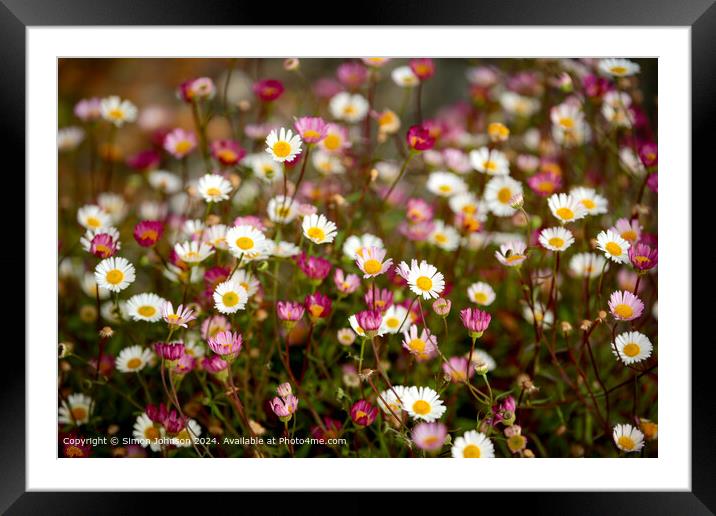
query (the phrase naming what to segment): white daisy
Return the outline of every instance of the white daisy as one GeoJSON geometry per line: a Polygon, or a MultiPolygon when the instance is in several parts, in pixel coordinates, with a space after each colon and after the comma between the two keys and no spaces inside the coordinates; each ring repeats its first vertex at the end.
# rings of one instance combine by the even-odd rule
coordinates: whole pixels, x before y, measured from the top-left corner
{"type": "Polygon", "coordinates": [[[295,200],[291,201],[290,197],[279,195],[269,200],[267,207],[267,211],[270,221],[284,224],[294,221],[299,214],[297,203],[295,200]]]}
{"type": "Polygon", "coordinates": [[[112,257],[103,260],[95,267],[95,279],[100,288],[103,288],[113,292],[119,292],[129,286],[135,279],[135,267],[123,257],[112,257]]]}
{"type": "Polygon", "coordinates": [[[386,414],[391,414],[391,412],[398,416],[401,414],[403,407],[402,400],[406,387],[399,385],[394,385],[392,389],[387,389],[381,392],[377,400],[377,403],[380,409],[386,414]]]}
{"type": "Polygon", "coordinates": [[[488,181],[484,193],[484,199],[490,211],[497,216],[504,217],[515,215],[516,210],[512,207],[510,200],[516,195],[523,194],[522,184],[508,176],[499,176],[493,178],[488,181]]]}
{"type": "Polygon", "coordinates": [[[616,424],[613,430],[613,438],[616,445],[620,450],[627,452],[638,452],[644,447],[644,434],[637,428],[629,424],[616,424]]]}
{"type": "Polygon", "coordinates": [[[602,116],[613,126],[620,127],[631,127],[635,121],[634,115],[630,108],[632,101],[631,97],[626,92],[609,91],[604,96],[601,109],[602,116]]]}
{"type": "Polygon", "coordinates": [[[198,180],[197,189],[206,202],[212,202],[214,203],[229,199],[229,194],[233,189],[230,182],[219,174],[206,174],[198,180]]]}
{"type": "Polygon", "coordinates": [[[494,458],[494,446],[491,440],[484,434],[475,430],[470,430],[461,436],[456,438],[452,447],[451,452],[453,458],[494,458]]]}
{"type": "Polygon", "coordinates": [[[236,280],[230,280],[218,284],[214,292],[213,297],[215,304],[215,308],[220,312],[224,314],[231,314],[244,309],[248,300],[248,290],[236,280]]]}
{"type": "Polygon", "coordinates": [[[58,411],[58,423],[63,424],[81,426],[89,421],[93,400],[88,396],[82,393],[73,393],[68,396],[67,399],[62,401],[58,411]]]}
{"type": "Polygon", "coordinates": [[[547,228],[541,231],[539,238],[539,241],[542,246],[547,249],[556,252],[560,252],[565,250],[573,244],[575,240],[573,234],[568,230],[563,227],[555,227],[553,228],[547,228]]]}
{"type": "Polygon", "coordinates": [[[540,102],[536,99],[518,94],[510,91],[505,91],[499,96],[499,101],[503,109],[507,112],[518,116],[527,118],[536,113],[540,108],[540,102]]]}
{"type": "Polygon", "coordinates": [[[121,195],[114,193],[104,192],[106,193],[100,193],[97,198],[97,203],[102,210],[109,215],[112,223],[117,224],[123,220],[127,213],[128,209],[127,204],[121,195]]]}
{"type": "Polygon", "coordinates": [[[187,242],[175,244],[174,249],[175,252],[180,259],[188,264],[195,264],[200,263],[215,252],[211,247],[203,242],[191,241],[187,241],[187,242]]]}
{"type": "Polygon", "coordinates": [[[418,264],[417,260],[413,259],[409,267],[404,261],[396,268],[396,272],[407,281],[411,291],[427,300],[433,298],[437,298],[443,291],[445,287],[445,283],[443,274],[439,272],[435,266],[428,264],[424,259],[418,264]]]}
{"type": "Polygon", "coordinates": [[[262,254],[266,248],[266,238],[264,234],[253,226],[247,225],[241,225],[230,228],[227,233],[226,238],[228,243],[229,249],[234,256],[238,257],[243,256],[244,259],[250,259],[254,256],[262,254]]]}
{"type": "Polygon", "coordinates": [[[193,439],[201,435],[201,426],[193,419],[188,419],[184,428],[171,438],[171,444],[180,448],[184,448],[191,447],[193,439]]]}
{"type": "Polygon", "coordinates": [[[107,300],[110,296],[110,291],[104,288],[99,287],[99,292],[97,292],[98,286],[94,273],[90,272],[86,272],[80,279],[80,285],[82,290],[85,294],[93,299],[99,294],[100,300],[107,300]]]}
{"type": "Polygon", "coordinates": [[[292,161],[294,157],[301,153],[302,140],[298,134],[294,135],[291,129],[282,128],[279,130],[272,130],[266,138],[266,152],[270,154],[274,160],[279,162],[292,161]]]}
{"type": "Polygon", "coordinates": [[[406,88],[411,88],[417,86],[420,82],[420,80],[415,74],[409,66],[401,66],[396,68],[391,72],[391,76],[396,85],[406,88]]]}
{"type": "Polygon", "coordinates": [[[599,69],[603,74],[618,77],[624,77],[633,75],[640,72],[640,65],[627,59],[619,58],[607,58],[601,60],[599,63],[599,69]]]}
{"type": "Polygon", "coordinates": [[[404,328],[408,326],[411,322],[408,316],[408,309],[401,305],[392,305],[383,313],[382,328],[383,333],[397,334],[404,328]]]}
{"type": "Polygon", "coordinates": [[[580,253],[575,255],[571,258],[569,267],[573,274],[578,277],[586,277],[593,278],[599,276],[607,261],[602,256],[592,253],[580,253]]]}
{"type": "Polygon", "coordinates": [[[348,92],[340,92],[331,98],[329,102],[329,108],[331,113],[334,118],[351,123],[357,122],[363,120],[367,114],[369,109],[368,101],[364,97],[359,94],[352,94],[348,92]]]}
{"type": "Polygon", "coordinates": [[[460,242],[460,235],[457,230],[453,227],[444,223],[442,220],[435,220],[433,229],[428,237],[428,241],[441,249],[448,251],[452,251],[456,250],[460,242]]]}
{"type": "Polygon", "coordinates": [[[335,224],[327,219],[324,215],[312,214],[303,218],[302,227],[304,236],[313,242],[317,244],[329,243],[333,241],[337,232],[337,228],[335,224]]]}
{"type": "Polygon", "coordinates": [[[292,243],[284,241],[280,241],[272,247],[271,252],[272,255],[277,257],[284,258],[289,258],[298,255],[301,251],[299,247],[292,243]]]}
{"type": "Polygon", "coordinates": [[[455,214],[461,214],[470,216],[480,221],[485,221],[487,217],[487,206],[482,202],[471,192],[467,192],[455,195],[449,198],[448,202],[451,209],[455,214]]]}
{"type": "Polygon", "coordinates": [[[203,233],[205,226],[204,222],[199,219],[190,219],[185,221],[181,228],[184,235],[193,240],[199,238],[203,233]]]}
{"type": "Polygon", "coordinates": [[[141,293],[133,296],[127,300],[127,310],[129,317],[136,321],[140,321],[155,322],[161,320],[161,309],[166,300],[154,293],[141,293]]]}
{"type": "Polygon", "coordinates": [[[228,248],[228,243],[226,237],[229,228],[223,224],[216,224],[207,228],[203,233],[202,238],[204,242],[216,249],[227,250],[228,248]]]}
{"type": "Polygon", "coordinates": [[[115,359],[115,362],[117,370],[124,373],[133,373],[142,370],[150,361],[152,357],[152,351],[138,345],[134,345],[123,348],[115,359]]]}
{"type": "Polygon", "coordinates": [[[501,245],[498,251],[495,251],[495,256],[504,266],[513,267],[519,266],[527,259],[526,248],[526,244],[522,241],[511,241],[501,245]]]}
{"type": "Polygon", "coordinates": [[[450,197],[457,194],[463,193],[467,191],[467,186],[463,179],[451,172],[437,171],[430,174],[427,181],[427,189],[436,195],[443,197],[450,197]]]}
{"type": "Polygon", "coordinates": [[[628,365],[633,363],[640,362],[650,357],[653,349],[652,343],[646,335],[636,331],[632,331],[623,333],[617,336],[612,346],[612,351],[624,364],[628,365]]]}
{"type": "Polygon", "coordinates": [[[598,195],[594,189],[585,187],[575,187],[570,192],[570,194],[575,200],[583,205],[589,215],[597,215],[606,213],[608,208],[608,203],[607,199],[600,195],[598,195]]]}
{"type": "Polygon", "coordinates": [[[155,452],[161,451],[162,445],[161,440],[165,435],[165,431],[163,427],[153,422],[146,413],[143,413],[138,416],[133,426],[133,436],[142,447],[150,447],[151,450],[155,452]]]}
{"type": "Polygon", "coordinates": [[[77,217],[78,222],[84,227],[89,230],[94,230],[104,228],[110,226],[112,222],[109,214],[96,205],[85,205],[78,210],[77,217]]]}
{"type": "Polygon", "coordinates": [[[326,175],[339,174],[345,173],[346,169],[343,163],[342,159],[339,155],[318,149],[311,156],[313,166],[321,173],[326,175]]]}
{"type": "Polygon", "coordinates": [[[489,175],[509,175],[510,171],[509,166],[509,161],[504,153],[498,150],[492,150],[487,147],[483,147],[479,149],[471,151],[469,156],[472,167],[479,172],[489,175]]]}
{"type": "Polygon", "coordinates": [[[250,166],[255,176],[265,183],[272,183],[282,179],[283,177],[283,166],[281,162],[275,161],[272,157],[265,154],[253,154],[244,159],[244,163],[250,166]]]}
{"type": "Polygon", "coordinates": [[[430,422],[437,420],[444,414],[447,409],[436,391],[429,387],[420,387],[412,386],[405,389],[401,396],[402,402],[402,408],[414,419],[418,419],[430,422]]]}
{"type": "Polygon", "coordinates": [[[384,242],[378,237],[370,233],[366,233],[360,236],[352,235],[345,240],[342,248],[343,254],[352,260],[355,260],[366,249],[370,247],[384,248],[384,242]]]}
{"type": "Polygon", "coordinates": [[[468,298],[474,303],[484,306],[489,306],[494,301],[496,296],[495,292],[491,286],[484,282],[476,282],[469,286],[467,290],[468,298]]]}
{"type": "Polygon", "coordinates": [[[170,172],[163,170],[154,170],[148,173],[147,179],[149,183],[154,189],[167,194],[173,194],[179,192],[182,188],[183,183],[180,177],[170,172]]]}
{"type": "Polygon", "coordinates": [[[586,208],[572,196],[564,193],[555,193],[548,198],[548,205],[554,217],[558,219],[563,224],[576,221],[586,216],[587,212],[586,208]]]}
{"type": "Polygon", "coordinates": [[[112,123],[117,127],[121,127],[126,122],[133,122],[136,120],[138,111],[135,105],[128,100],[123,100],[117,96],[111,96],[101,100],[100,107],[100,113],[103,119],[112,123]]]}
{"type": "Polygon", "coordinates": [[[646,167],[638,156],[631,147],[622,147],[619,152],[619,158],[620,164],[626,171],[635,175],[638,177],[643,177],[646,172],[646,167]]]}
{"type": "Polygon", "coordinates": [[[229,278],[233,281],[236,282],[246,290],[248,296],[251,297],[257,292],[260,285],[259,281],[256,279],[252,273],[244,269],[239,269],[229,278]]]}
{"type": "Polygon", "coordinates": [[[57,139],[57,147],[60,152],[67,152],[76,149],[83,140],[85,135],[84,129],[74,126],[70,127],[65,127],[58,130],[57,139]]]}
{"type": "Polygon", "coordinates": [[[630,243],[611,230],[601,231],[597,236],[597,247],[604,252],[605,257],[617,263],[629,263],[629,258],[628,251],[630,247],[630,243]]]}

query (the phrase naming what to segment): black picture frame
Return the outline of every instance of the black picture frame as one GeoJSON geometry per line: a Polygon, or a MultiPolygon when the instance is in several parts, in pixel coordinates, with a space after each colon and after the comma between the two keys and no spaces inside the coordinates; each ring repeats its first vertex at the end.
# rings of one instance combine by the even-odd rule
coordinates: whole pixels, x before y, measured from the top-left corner
{"type": "MultiPolygon", "coordinates": [[[[716,137],[716,9],[713,0],[570,0],[514,1],[444,0],[438,4],[425,0],[401,0],[361,6],[348,19],[342,16],[339,25],[348,21],[353,25],[535,25],[691,26],[692,118],[692,168],[703,163],[702,172],[709,173],[714,167],[709,155],[716,137]]],[[[111,1],[101,0],[0,0],[0,61],[3,72],[0,119],[6,149],[22,149],[25,143],[25,29],[30,26],[99,25],[249,25],[277,22],[267,18],[265,5],[256,2],[216,1],[202,5],[197,1],[175,0],[111,1]]],[[[711,341],[687,337],[683,341],[669,345],[692,346],[692,492],[606,493],[529,493],[491,496],[491,501],[504,509],[516,510],[521,506],[538,513],[568,514],[715,514],[716,508],[716,441],[714,437],[716,425],[711,394],[713,385],[711,341]]],[[[12,345],[6,342],[4,355],[6,366],[0,374],[2,429],[0,433],[0,509],[8,514],[128,514],[146,506],[137,496],[124,493],[25,493],[25,438],[25,351],[17,339],[12,345]]],[[[336,3],[311,2],[311,9],[292,9],[290,23],[317,25],[316,12],[335,12],[336,3]]],[[[161,495],[175,507],[188,508],[192,501],[206,503],[205,497],[174,493],[161,495]]],[[[693,221],[714,219],[705,211],[710,204],[706,199],[693,198],[693,221]]],[[[20,294],[2,296],[3,314],[15,313],[20,294]]],[[[693,303],[693,321],[703,320],[713,303],[693,303]]],[[[0,258],[5,265],[15,270],[25,262],[14,253],[11,258],[0,258]]],[[[17,152],[15,170],[24,170],[24,153],[17,152]]],[[[20,174],[13,172],[19,188],[25,189],[20,174]]],[[[483,501],[468,510],[487,508],[483,501]]],[[[221,507],[219,499],[212,499],[212,506],[221,507]]],[[[668,171],[687,176],[691,171],[668,171]]],[[[662,318],[662,324],[669,324],[668,318],[662,318]]]]}

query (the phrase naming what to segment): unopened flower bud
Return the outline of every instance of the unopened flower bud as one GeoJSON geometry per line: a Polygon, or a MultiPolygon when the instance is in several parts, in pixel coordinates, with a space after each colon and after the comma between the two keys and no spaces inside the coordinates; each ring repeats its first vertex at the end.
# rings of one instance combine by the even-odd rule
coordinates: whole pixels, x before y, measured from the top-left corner
{"type": "Polygon", "coordinates": [[[562,321],[561,324],[561,330],[564,335],[569,335],[572,333],[573,329],[571,324],[567,321],[562,321]]]}
{"type": "Polygon", "coordinates": [[[591,327],[592,323],[592,321],[588,320],[583,320],[580,325],[580,330],[584,331],[588,331],[591,327]]]}
{"type": "Polygon", "coordinates": [[[297,58],[288,58],[284,60],[283,65],[284,69],[288,71],[295,71],[299,69],[300,67],[300,60],[297,58]]]}
{"type": "Polygon", "coordinates": [[[607,312],[603,310],[601,310],[600,312],[599,310],[598,316],[601,321],[603,321],[607,319],[607,312]]]}
{"type": "Polygon", "coordinates": [[[108,326],[105,326],[100,330],[99,335],[104,338],[108,338],[112,336],[114,332],[112,328],[108,326]]]}
{"type": "Polygon", "coordinates": [[[432,307],[434,312],[438,315],[442,317],[446,317],[450,313],[451,307],[451,301],[447,299],[443,298],[438,298],[433,302],[432,307]]]}
{"type": "Polygon", "coordinates": [[[246,100],[240,100],[238,104],[239,109],[244,112],[248,111],[251,109],[251,105],[250,101],[246,100]]]}

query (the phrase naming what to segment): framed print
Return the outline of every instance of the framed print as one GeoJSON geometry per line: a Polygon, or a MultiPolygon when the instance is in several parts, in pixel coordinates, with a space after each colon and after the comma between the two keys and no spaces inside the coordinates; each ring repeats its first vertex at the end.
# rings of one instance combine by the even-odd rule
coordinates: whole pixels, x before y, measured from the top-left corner
{"type": "MultiPolygon", "coordinates": [[[[519,2],[477,11],[472,4],[439,9],[432,21],[399,4],[386,6],[379,26],[365,26],[374,15],[367,9],[347,26],[258,25],[258,5],[241,14],[226,2],[201,11],[181,1],[168,13],[151,3],[131,11],[112,4],[5,1],[2,10],[8,80],[3,101],[9,155],[25,144],[26,316],[24,354],[15,346],[5,383],[2,501],[8,513],[130,511],[125,492],[89,495],[67,491],[528,491],[532,510],[601,514],[617,505],[630,512],[710,514],[716,502],[708,487],[714,482],[708,347],[693,345],[691,292],[691,168],[706,147],[691,144],[712,136],[713,38],[716,10],[709,2],[586,5],[553,1],[540,8],[519,2]]],[[[13,278],[20,264],[7,260],[13,278]]]]}

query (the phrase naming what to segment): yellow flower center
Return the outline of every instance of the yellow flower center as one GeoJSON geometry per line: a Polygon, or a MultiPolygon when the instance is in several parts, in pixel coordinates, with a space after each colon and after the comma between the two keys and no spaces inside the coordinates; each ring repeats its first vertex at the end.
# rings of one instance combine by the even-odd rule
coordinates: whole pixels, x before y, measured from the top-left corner
{"type": "Polygon", "coordinates": [[[431,410],[430,404],[423,400],[418,400],[414,402],[412,409],[415,413],[419,415],[424,415],[428,414],[431,410]]]}
{"type": "Polygon", "coordinates": [[[639,354],[640,352],[640,346],[634,342],[630,342],[624,346],[623,351],[624,354],[629,357],[633,357],[639,354]]]}
{"type": "Polygon", "coordinates": [[[618,443],[620,447],[626,450],[631,450],[635,447],[635,443],[634,442],[629,436],[623,435],[618,438],[618,443]]]}
{"type": "Polygon", "coordinates": [[[419,289],[426,291],[430,290],[432,288],[433,284],[432,280],[426,276],[421,276],[416,280],[416,284],[419,289]]]}
{"type": "Polygon", "coordinates": [[[345,115],[351,115],[355,113],[357,111],[356,110],[355,106],[351,105],[348,105],[344,107],[343,111],[345,115]]]}
{"type": "Polygon", "coordinates": [[[87,410],[83,407],[75,407],[71,409],[71,412],[72,416],[75,421],[82,421],[86,418],[87,414],[87,410]]]}
{"type": "Polygon", "coordinates": [[[317,227],[312,227],[307,230],[307,236],[312,239],[316,240],[321,241],[325,239],[325,233],[321,228],[317,227]]]}
{"type": "Polygon", "coordinates": [[[309,139],[316,139],[321,137],[320,133],[312,129],[307,129],[309,130],[304,131],[304,138],[309,139]]]}
{"type": "Polygon", "coordinates": [[[444,185],[440,185],[438,188],[439,191],[445,193],[450,193],[452,190],[451,186],[446,184],[442,184],[444,185]]]}
{"type": "Polygon", "coordinates": [[[232,307],[239,303],[239,298],[237,294],[236,293],[232,291],[233,292],[226,292],[222,297],[222,302],[225,306],[230,307],[232,307]]]}
{"type": "Polygon", "coordinates": [[[118,269],[114,269],[107,272],[106,277],[106,281],[111,284],[114,285],[121,283],[124,278],[124,273],[118,269]]]}
{"type": "Polygon", "coordinates": [[[429,436],[423,439],[423,445],[427,447],[430,447],[434,445],[438,442],[438,437],[434,436],[429,436]]]}
{"type": "Polygon", "coordinates": [[[447,236],[443,233],[438,233],[434,235],[434,237],[435,241],[439,244],[445,244],[448,240],[447,236]]]}
{"type": "Polygon", "coordinates": [[[469,444],[463,448],[463,458],[481,458],[481,450],[477,445],[473,444],[469,444]]]}
{"type": "Polygon", "coordinates": [[[564,117],[559,120],[559,123],[563,128],[568,129],[572,129],[574,126],[574,121],[572,118],[568,117],[564,117]]]}
{"type": "Polygon", "coordinates": [[[237,156],[237,154],[233,151],[229,149],[223,149],[217,152],[217,156],[221,161],[228,162],[232,162],[236,160],[237,156]]]}
{"type": "Polygon", "coordinates": [[[119,108],[114,108],[109,111],[108,116],[113,120],[119,120],[123,118],[124,116],[124,112],[119,108]]]}
{"type": "Polygon", "coordinates": [[[557,248],[561,248],[564,246],[565,242],[562,238],[556,237],[551,237],[548,242],[550,246],[557,248]]]}
{"type": "Polygon", "coordinates": [[[356,419],[360,419],[366,417],[367,415],[367,413],[361,410],[357,410],[359,411],[356,411],[356,419]]]}
{"type": "Polygon", "coordinates": [[[153,230],[145,230],[145,231],[141,233],[140,237],[144,240],[146,239],[151,240],[155,240],[159,237],[157,231],[153,230]]]}
{"type": "Polygon", "coordinates": [[[619,65],[615,66],[612,66],[610,69],[611,72],[616,75],[622,75],[626,73],[627,72],[627,68],[623,66],[617,66],[619,65]]]}
{"type": "Polygon", "coordinates": [[[178,142],[177,142],[175,146],[175,152],[178,154],[185,154],[191,150],[191,146],[192,146],[191,142],[187,140],[182,140],[178,142]]]}
{"type": "Polygon", "coordinates": [[[487,171],[492,172],[494,172],[497,168],[497,166],[495,162],[491,160],[488,160],[484,162],[484,167],[487,171]]]}
{"type": "Polygon", "coordinates": [[[479,304],[485,304],[487,301],[488,297],[486,293],[482,292],[478,292],[474,294],[473,298],[474,302],[478,303],[479,304]]]}
{"type": "Polygon", "coordinates": [[[397,318],[393,317],[392,318],[386,319],[386,324],[390,329],[395,328],[399,326],[400,322],[397,318]]]}
{"type": "Polygon", "coordinates": [[[633,242],[637,240],[637,235],[635,231],[631,230],[627,230],[622,233],[621,236],[624,240],[626,240],[630,242],[633,242]]]}
{"type": "Polygon", "coordinates": [[[341,143],[340,137],[335,134],[329,134],[323,141],[324,147],[328,150],[335,150],[339,148],[341,143]]]}
{"type": "Polygon", "coordinates": [[[147,317],[151,317],[155,315],[156,311],[157,311],[155,307],[150,305],[143,305],[137,309],[137,312],[142,316],[147,317]]]}
{"type": "Polygon", "coordinates": [[[508,203],[512,197],[512,193],[509,187],[502,187],[498,192],[497,197],[500,202],[504,204],[508,203]]]}
{"type": "Polygon", "coordinates": [[[291,152],[291,147],[289,143],[284,141],[277,141],[273,146],[273,152],[276,156],[280,158],[284,158],[288,156],[291,152]]]}
{"type": "Polygon", "coordinates": [[[579,202],[587,209],[590,210],[596,208],[596,203],[591,199],[583,199],[579,202]]]}
{"type": "Polygon", "coordinates": [[[250,249],[254,247],[254,242],[251,238],[247,237],[239,237],[236,241],[236,246],[245,251],[250,249]]]}
{"type": "Polygon", "coordinates": [[[374,259],[370,259],[364,262],[364,271],[368,274],[378,274],[381,270],[381,264],[378,260],[374,259]]]}
{"type": "Polygon", "coordinates": [[[416,338],[411,340],[408,345],[410,349],[418,353],[422,353],[424,350],[426,345],[425,341],[419,338],[416,338]]]}
{"type": "Polygon", "coordinates": [[[614,309],[615,314],[621,318],[626,319],[631,318],[634,312],[632,307],[626,304],[618,304],[614,309]]]}
{"type": "Polygon", "coordinates": [[[220,189],[215,187],[211,187],[207,189],[207,195],[213,197],[220,196],[221,194],[222,193],[220,189]]]}
{"type": "Polygon", "coordinates": [[[101,222],[98,218],[94,217],[88,217],[86,221],[87,225],[93,228],[98,228],[102,226],[101,222]]]}
{"type": "Polygon", "coordinates": [[[317,318],[321,316],[324,310],[323,306],[316,304],[314,304],[309,307],[309,311],[311,312],[312,316],[317,318]]]}
{"type": "Polygon", "coordinates": [[[557,209],[555,213],[560,219],[565,220],[570,220],[575,217],[574,216],[574,212],[569,208],[565,207],[562,207],[557,209]]]}
{"type": "Polygon", "coordinates": [[[139,368],[142,364],[142,360],[141,359],[137,357],[132,357],[127,363],[127,368],[131,369],[135,369],[139,368]]]}
{"type": "Polygon", "coordinates": [[[99,244],[95,246],[95,251],[104,257],[107,257],[111,255],[111,249],[103,244],[99,244]]]}
{"type": "Polygon", "coordinates": [[[608,242],[605,247],[608,253],[609,252],[611,255],[616,256],[621,256],[622,254],[622,250],[621,246],[620,246],[614,242],[608,242]]]}
{"type": "Polygon", "coordinates": [[[147,439],[154,440],[159,438],[160,436],[159,432],[154,426],[150,426],[145,429],[144,434],[147,439]]]}
{"type": "Polygon", "coordinates": [[[518,254],[513,254],[508,257],[505,258],[508,263],[513,263],[517,261],[522,260],[524,257],[524,255],[518,254]]]}

